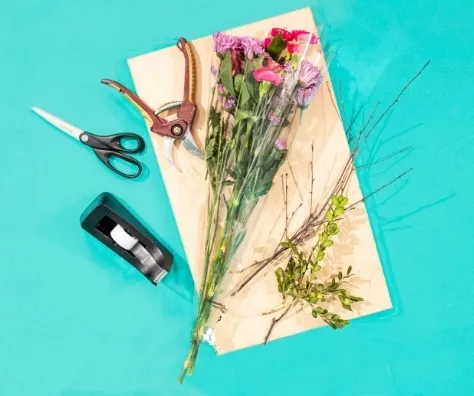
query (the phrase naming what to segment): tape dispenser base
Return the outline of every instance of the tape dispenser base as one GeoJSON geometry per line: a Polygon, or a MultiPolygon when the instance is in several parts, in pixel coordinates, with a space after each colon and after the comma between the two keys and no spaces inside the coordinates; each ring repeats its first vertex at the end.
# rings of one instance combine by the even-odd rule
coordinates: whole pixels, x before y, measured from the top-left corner
{"type": "Polygon", "coordinates": [[[156,286],[170,271],[173,259],[171,254],[111,193],[104,192],[93,201],[82,214],[80,219],[82,228],[131,264],[156,286]]]}

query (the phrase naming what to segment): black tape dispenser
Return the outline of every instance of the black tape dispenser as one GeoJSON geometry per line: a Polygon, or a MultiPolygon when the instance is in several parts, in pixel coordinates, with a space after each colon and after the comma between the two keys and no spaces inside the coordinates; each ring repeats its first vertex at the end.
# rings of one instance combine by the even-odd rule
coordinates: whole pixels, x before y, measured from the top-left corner
{"type": "Polygon", "coordinates": [[[172,255],[112,194],[104,192],[93,201],[81,216],[81,225],[83,229],[114,251],[131,264],[155,285],[170,271],[172,263],[172,255]]]}

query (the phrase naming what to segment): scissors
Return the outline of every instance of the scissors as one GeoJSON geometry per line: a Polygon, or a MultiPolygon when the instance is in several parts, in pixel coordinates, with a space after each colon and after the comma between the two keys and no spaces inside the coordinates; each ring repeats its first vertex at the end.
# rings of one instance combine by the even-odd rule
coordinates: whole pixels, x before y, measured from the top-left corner
{"type": "Polygon", "coordinates": [[[149,124],[151,132],[161,135],[164,139],[165,155],[168,162],[175,170],[176,168],[173,158],[173,146],[176,141],[181,141],[185,149],[192,154],[200,159],[204,158],[203,154],[196,144],[193,137],[191,130],[197,107],[195,99],[196,87],[196,72],[194,56],[190,43],[183,38],[180,38],[177,43],[178,49],[183,53],[185,61],[184,91],[182,101],[176,101],[168,103],[162,106],[155,111],[144,102],[140,97],[118,82],[107,79],[102,80],[103,83],[115,89],[126,97],[138,109],[149,124]],[[160,117],[160,114],[173,108],[177,109],[177,118],[173,120],[168,120],[160,117]]]}
{"type": "Polygon", "coordinates": [[[90,133],[72,125],[65,121],[37,107],[32,107],[33,111],[53,125],[70,136],[76,139],[83,144],[91,148],[96,155],[107,167],[120,176],[127,178],[137,178],[142,172],[142,166],[139,161],[127,154],[131,154],[143,152],[145,143],[142,137],[134,133],[121,133],[105,136],[101,136],[90,133]],[[117,157],[123,161],[132,165],[138,170],[134,173],[129,173],[123,172],[115,166],[111,161],[111,157],[117,157]],[[129,140],[136,144],[133,148],[128,148],[123,145],[124,140],[129,140]]]}

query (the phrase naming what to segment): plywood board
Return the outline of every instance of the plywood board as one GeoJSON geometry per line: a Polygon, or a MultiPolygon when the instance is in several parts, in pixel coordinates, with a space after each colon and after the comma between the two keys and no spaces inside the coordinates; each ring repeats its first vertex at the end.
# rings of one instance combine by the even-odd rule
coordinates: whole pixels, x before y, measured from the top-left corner
{"type": "MultiPolygon", "coordinates": [[[[303,206],[297,211],[290,225],[290,232],[298,228],[310,210],[310,164],[312,160],[311,144],[314,143],[314,202],[322,202],[327,196],[349,155],[349,148],[339,115],[331,96],[332,85],[328,79],[307,111],[295,138],[287,160],[275,178],[276,185],[259,204],[249,227],[251,231],[235,257],[233,268],[223,283],[218,300],[228,308],[226,313],[214,312],[210,321],[216,337],[215,349],[219,354],[262,343],[273,316],[261,314],[281,304],[280,295],[277,290],[273,267],[265,270],[245,289],[235,297],[229,293],[246,275],[239,271],[256,260],[267,257],[278,246],[285,224],[283,195],[279,184],[281,175],[288,174],[289,191],[288,204],[291,212],[303,201],[303,206]]],[[[193,277],[198,288],[201,283],[206,219],[205,214],[207,191],[205,163],[191,155],[182,147],[178,147],[174,154],[182,174],[171,168],[166,161],[162,137],[151,133],[154,150],[165,184],[193,277]]],[[[341,232],[326,261],[325,272],[352,265],[357,276],[354,283],[354,294],[366,299],[352,313],[341,309],[336,309],[343,317],[351,318],[370,314],[391,308],[391,303],[365,206],[361,205],[350,212],[340,225],[341,232]]],[[[166,102],[182,99],[184,64],[182,55],[175,46],[129,59],[129,65],[137,93],[151,106],[156,108],[166,102]]],[[[213,56],[213,43],[211,35],[192,42],[196,54],[198,111],[193,130],[198,145],[202,148],[205,138],[205,123],[209,104],[210,68],[213,56]]],[[[273,27],[307,30],[317,34],[317,29],[310,9],[306,8],[230,30],[230,34],[262,37],[273,27]]],[[[296,310],[275,327],[271,340],[325,325],[322,321],[313,318],[308,310],[296,310]]],[[[359,200],[362,194],[355,173],[349,182],[348,193],[351,203],[359,200]]]]}

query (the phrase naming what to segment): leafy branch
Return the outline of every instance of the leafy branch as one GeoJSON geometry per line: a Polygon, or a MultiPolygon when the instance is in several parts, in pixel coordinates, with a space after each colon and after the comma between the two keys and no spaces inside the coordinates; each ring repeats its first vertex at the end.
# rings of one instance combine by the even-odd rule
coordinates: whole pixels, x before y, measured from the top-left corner
{"type": "Polygon", "coordinates": [[[317,241],[308,257],[289,239],[281,243],[282,247],[290,250],[290,256],[285,268],[280,267],[275,272],[279,292],[281,293],[283,302],[282,306],[265,314],[273,313],[285,309],[282,314],[273,319],[265,337],[264,344],[268,341],[275,326],[298,304],[311,307],[313,318],[319,317],[334,329],[340,329],[350,322],[342,318],[337,314],[330,312],[325,306],[338,299],[343,308],[352,311],[352,303],[363,301],[361,297],[354,296],[345,288],[345,284],[349,283],[352,273],[352,266],[348,267],[345,274],[339,272],[331,276],[331,281],[322,281],[319,277],[319,273],[322,268],[322,262],[326,255],[326,250],[335,244],[333,238],[340,232],[338,224],[347,208],[348,198],[342,195],[334,195],[325,214],[326,221],[320,233],[317,241]]]}

